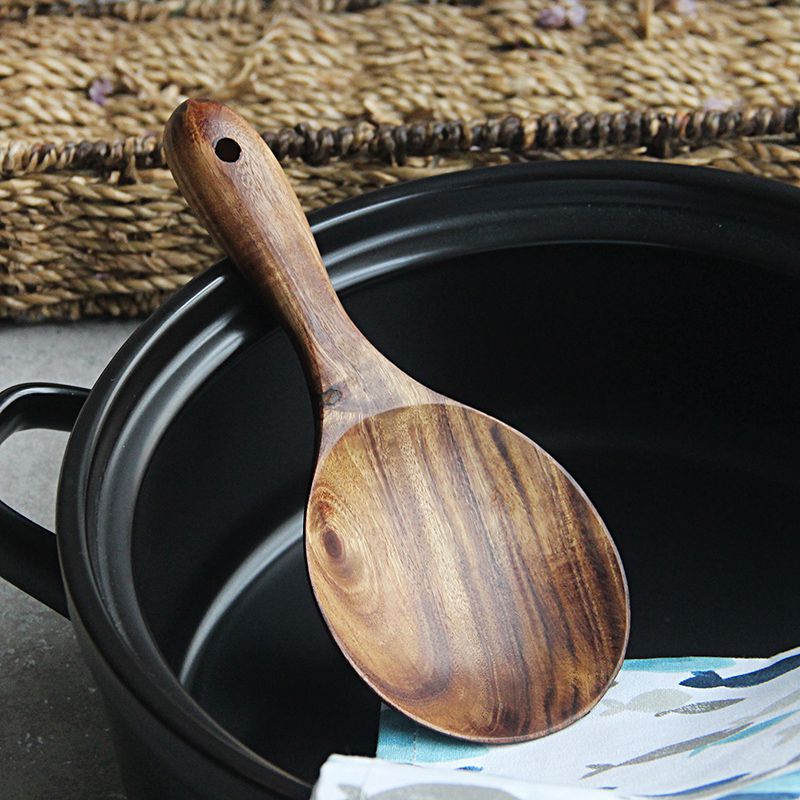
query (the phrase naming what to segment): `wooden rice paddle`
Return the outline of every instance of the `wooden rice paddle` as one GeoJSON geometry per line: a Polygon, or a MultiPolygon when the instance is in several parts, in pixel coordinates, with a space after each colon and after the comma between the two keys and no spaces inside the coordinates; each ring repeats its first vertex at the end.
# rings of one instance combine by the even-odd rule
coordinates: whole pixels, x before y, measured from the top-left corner
{"type": "Polygon", "coordinates": [[[318,454],[305,518],[305,544],[310,579],[316,599],[335,640],[356,670],[387,702],[431,728],[473,741],[518,742],[560,729],[585,714],[605,692],[621,665],[630,625],[627,588],[618,553],[595,508],[563,469],[531,440],[501,422],[420,385],[376,351],[349,319],[331,286],[303,212],[279,164],[256,132],[230,109],[211,101],[188,100],[174,112],[164,132],[167,161],[186,200],[237,266],[278,312],[300,355],[318,411],[318,454]]]}

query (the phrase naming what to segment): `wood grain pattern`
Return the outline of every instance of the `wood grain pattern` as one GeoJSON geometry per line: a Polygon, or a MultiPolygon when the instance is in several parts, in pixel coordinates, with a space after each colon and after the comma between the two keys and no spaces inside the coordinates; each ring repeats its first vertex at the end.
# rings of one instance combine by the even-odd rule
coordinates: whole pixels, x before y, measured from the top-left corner
{"type": "Polygon", "coordinates": [[[627,603],[617,555],[599,518],[572,481],[556,463],[525,437],[494,419],[457,405],[434,404],[403,407],[371,417],[348,430],[317,470],[307,510],[307,553],[315,592],[332,632],[360,673],[378,692],[411,716],[439,730],[477,740],[515,741],[558,729],[582,715],[608,687],[627,635],[627,603]]]}
{"type": "Polygon", "coordinates": [[[167,158],[183,194],[233,260],[278,312],[295,343],[319,410],[317,462],[306,512],[306,555],[313,591],[334,638],[357,671],[388,702],[434,729],[478,741],[517,742],[558,730],[586,713],[602,696],[621,665],[630,626],[627,587],[618,553],[596,510],[564,470],[533,442],[499,421],[431,391],[400,371],[365,340],[345,313],[330,284],[304,216],[281,171],[261,139],[232,111],[209,101],[188,101],[173,114],[164,133],[167,158]]]}

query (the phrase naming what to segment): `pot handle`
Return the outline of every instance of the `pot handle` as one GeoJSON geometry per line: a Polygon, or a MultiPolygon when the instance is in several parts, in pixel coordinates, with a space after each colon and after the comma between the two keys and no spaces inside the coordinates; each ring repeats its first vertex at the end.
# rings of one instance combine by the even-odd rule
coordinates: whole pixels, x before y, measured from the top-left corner
{"type": "MultiPolygon", "coordinates": [[[[60,570],[55,535],[0,501],[0,575],[24,591],[64,616],[69,616],[60,570]]],[[[33,428],[71,431],[88,393],[87,389],[57,384],[29,383],[15,386],[0,393],[0,444],[15,432],[33,428]]]]}

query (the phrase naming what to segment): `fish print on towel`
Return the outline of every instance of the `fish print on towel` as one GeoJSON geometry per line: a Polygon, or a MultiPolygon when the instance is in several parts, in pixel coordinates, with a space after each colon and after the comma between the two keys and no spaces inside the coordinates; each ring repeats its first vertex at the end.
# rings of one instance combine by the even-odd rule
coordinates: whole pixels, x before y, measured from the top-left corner
{"type": "Polygon", "coordinates": [[[740,702],[745,698],[736,698],[691,702],[692,695],[675,689],[655,689],[638,694],[627,702],[606,698],[602,702],[604,709],[600,714],[607,716],[626,712],[638,712],[652,714],[656,717],[661,717],[670,714],[696,714],[707,713],[722,709],[740,702]]]}
{"type": "Polygon", "coordinates": [[[720,687],[731,688],[753,687],[772,680],[800,667],[800,653],[787,657],[755,671],[723,678],[715,670],[707,670],[693,671],[693,676],[680,682],[680,685],[695,688],[716,688],[720,687]]]}
{"type": "Polygon", "coordinates": [[[745,698],[738,697],[719,700],[701,701],[691,703],[675,708],[657,712],[654,716],[661,717],[670,714],[696,714],[707,713],[723,709],[735,704],[742,702],[745,698]]]}
{"type": "Polygon", "coordinates": [[[607,771],[618,768],[648,763],[687,752],[691,758],[711,747],[722,745],[738,741],[757,734],[781,722],[798,712],[795,710],[766,721],[754,724],[747,722],[701,736],[661,747],[619,763],[588,764],[589,772],[582,776],[582,779],[590,778],[607,771]]]}
{"type": "Polygon", "coordinates": [[[590,771],[583,775],[583,779],[590,778],[601,773],[617,768],[643,764],[656,761],[682,753],[688,753],[740,733],[748,728],[749,724],[742,724],[683,741],[664,746],[619,763],[587,764],[590,771]]]}
{"type": "Polygon", "coordinates": [[[781,722],[798,712],[796,711],[791,711],[774,718],[759,723],[747,725],[743,730],[737,731],[724,738],[712,742],[706,743],[692,750],[690,755],[694,756],[710,747],[718,746],[745,739],[755,735],[781,722]]]}
{"type": "Polygon", "coordinates": [[[663,713],[673,708],[683,704],[693,696],[689,693],[675,689],[653,689],[636,695],[627,702],[606,698],[601,701],[604,708],[602,715],[607,716],[628,711],[647,713],[663,713]]]}

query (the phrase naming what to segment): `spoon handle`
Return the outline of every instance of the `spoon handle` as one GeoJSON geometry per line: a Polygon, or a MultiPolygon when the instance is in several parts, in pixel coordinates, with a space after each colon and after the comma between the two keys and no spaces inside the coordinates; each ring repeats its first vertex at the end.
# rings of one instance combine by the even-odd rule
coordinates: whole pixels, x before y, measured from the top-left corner
{"type": "Polygon", "coordinates": [[[330,282],[302,208],[280,165],[258,133],[232,109],[209,100],[188,100],[175,110],[165,127],[164,144],[168,164],[183,195],[202,223],[238,268],[276,310],[293,340],[304,363],[311,390],[320,395],[358,369],[361,361],[369,356],[370,346],[347,316],[330,282]]]}

